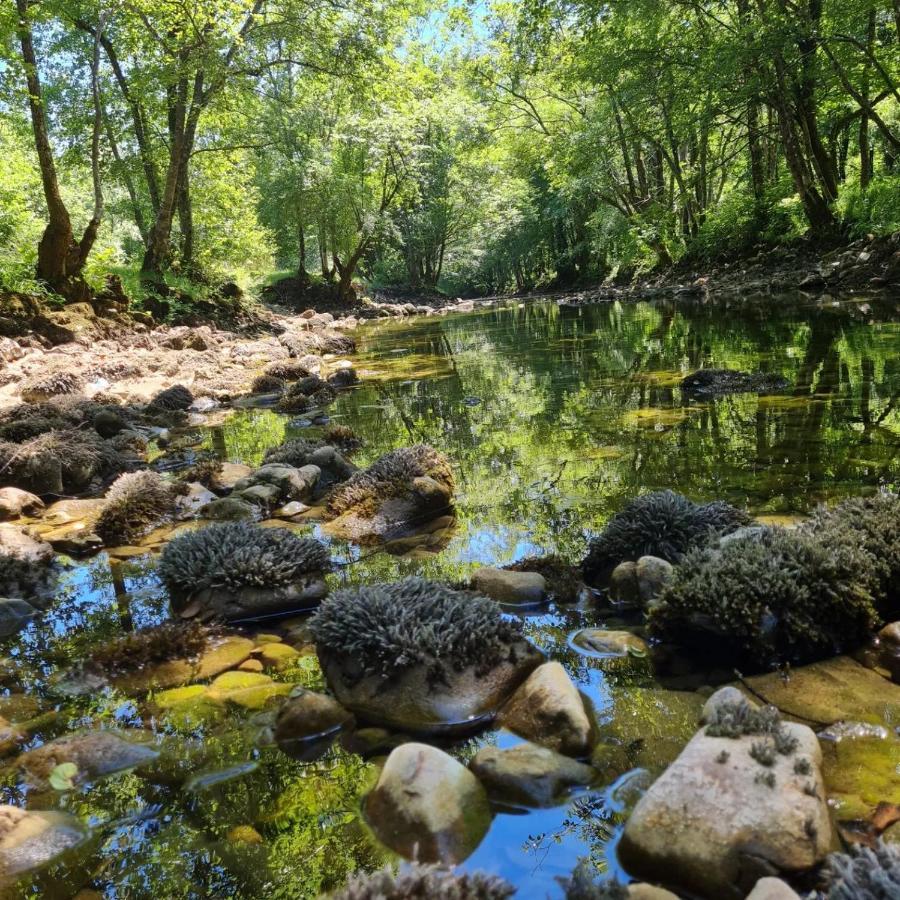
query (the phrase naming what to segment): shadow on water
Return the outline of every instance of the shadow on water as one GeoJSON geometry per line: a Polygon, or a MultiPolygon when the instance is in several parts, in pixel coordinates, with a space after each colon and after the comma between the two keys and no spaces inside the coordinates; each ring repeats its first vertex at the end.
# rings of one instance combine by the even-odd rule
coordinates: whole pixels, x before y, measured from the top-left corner
{"type": "MultiPolygon", "coordinates": [[[[477,564],[504,564],[538,551],[580,559],[588,537],[631,497],[667,486],[699,500],[722,498],[777,521],[805,514],[817,503],[896,484],[900,465],[900,325],[896,310],[862,300],[827,302],[794,297],[756,305],[637,303],[572,308],[549,302],[505,305],[470,314],[380,323],[363,331],[357,364],[363,383],[328,409],[332,421],[350,425],[365,444],[355,460],[360,466],[399,446],[426,441],[452,459],[458,482],[456,531],[439,553],[424,545],[403,556],[364,553],[335,543],[335,557],[350,563],[336,578],[366,582],[414,573],[458,582],[477,564]],[[699,367],[768,371],[786,377],[792,386],[778,396],[737,395],[700,403],[681,396],[680,379],[699,367]]],[[[93,825],[93,838],[61,863],[21,883],[22,894],[67,897],[89,883],[108,897],[312,897],[338,886],[356,869],[374,869],[395,859],[372,838],[359,813],[359,799],[377,773],[375,765],[335,744],[316,760],[295,760],[263,741],[265,714],[202,710],[188,718],[160,714],[149,698],[136,700],[108,690],[66,701],[52,691],[54,674],[121,632],[163,620],[169,612],[151,554],[115,561],[104,554],[68,566],[54,608],[6,646],[6,706],[25,691],[39,720],[31,745],[85,725],[131,725],[152,731],[163,753],[151,770],[117,776],[77,792],[34,794],[7,768],[2,781],[4,800],[72,812],[93,825]]],[[[582,855],[615,872],[614,846],[627,810],[641,786],[673,757],[694,726],[700,696],[661,688],[640,666],[623,671],[572,651],[567,638],[577,627],[616,624],[589,606],[547,609],[527,621],[532,640],[563,663],[593,703],[603,728],[622,745],[628,761],[601,787],[548,810],[498,813],[490,832],[464,866],[498,872],[522,888],[521,897],[560,896],[558,883],[582,855]]],[[[267,448],[289,437],[319,435],[321,428],[268,410],[243,410],[206,433],[203,446],[225,460],[258,464],[267,448]]],[[[484,743],[512,744],[512,736],[495,730],[452,748],[464,760],[484,743]]],[[[305,669],[278,676],[320,687],[318,672],[305,669]]]]}

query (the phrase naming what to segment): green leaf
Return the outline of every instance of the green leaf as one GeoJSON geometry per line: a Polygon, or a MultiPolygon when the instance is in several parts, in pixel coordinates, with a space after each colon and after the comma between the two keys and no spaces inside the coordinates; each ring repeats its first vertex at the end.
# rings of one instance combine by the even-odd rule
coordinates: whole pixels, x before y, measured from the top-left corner
{"type": "Polygon", "coordinates": [[[53,769],[49,777],[49,783],[53,789],[61,791],[70,790],[74,787],[75,779],[78,774],[78,768],[76,764],[71,762],[66,762],[58,765],[53,769]]]}

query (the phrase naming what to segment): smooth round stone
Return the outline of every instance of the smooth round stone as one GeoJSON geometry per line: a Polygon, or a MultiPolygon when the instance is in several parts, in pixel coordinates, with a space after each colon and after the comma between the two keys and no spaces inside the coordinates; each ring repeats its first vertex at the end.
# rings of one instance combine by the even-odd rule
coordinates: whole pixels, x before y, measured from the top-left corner
{"type": "Polygon", "coordinates": [[[471,585],[473,589],[501,603],[533,605],[543,602],[547,593],[546,582],[543,576],[535,572],[519,572],[487,567],[482,567],[471,574],[471,585]]]}
{"type": "Polygon", "coordinates": [[[339,730],[352,722],[352,715],[332,698],[326,695],[303,689],[295,689],[280,710],[275,724],[275,739],[279,742],[314,740],[339,730]]]}
{"type": "Polygon", "coordinates": [[[587,656],[598,658],[631,657],[643,658],[649,654],[649,647],[642,639],[627,631],[609,631],[597,629],[583,629],[573,634],[569,643],[577,650],[587,656]]]}

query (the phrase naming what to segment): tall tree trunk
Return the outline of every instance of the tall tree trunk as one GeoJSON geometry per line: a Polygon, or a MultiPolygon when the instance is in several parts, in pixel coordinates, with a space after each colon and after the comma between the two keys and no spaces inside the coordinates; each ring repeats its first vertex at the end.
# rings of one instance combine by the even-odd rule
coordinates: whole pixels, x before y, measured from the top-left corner
{"type": "MultiPolygon", "coordinates": [[[[869,137],[869,117],[867,108],[870,100],[870,62],[868,57],[864,65],[861,90],[864,104],[861,108],[859,131],[860,187],[864,192],[870,183],[873,173],[873,160],[869,137]]],[[[876,14],[873,6],[869,13],[867,33],[867,45],[871,54],[874,48],[876,29],[876,14]]]]}

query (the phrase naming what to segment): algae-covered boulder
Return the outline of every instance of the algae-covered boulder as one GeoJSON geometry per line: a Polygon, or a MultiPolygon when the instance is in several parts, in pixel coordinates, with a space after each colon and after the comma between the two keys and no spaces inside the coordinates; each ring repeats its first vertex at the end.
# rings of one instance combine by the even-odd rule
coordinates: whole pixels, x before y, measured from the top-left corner
{"type": "Polygon", "coordinates": [[[861,566],[865,561],[846,546],[827,546],[810,536],[782,529],[760,528],[724,539],[719,546],[702,548],[689,553],[675,569],[648,616],[652,633],[694,647],[700,652],[739,659],[743,664],[761,669],[781,662],[802,662],[830,656],[865,642],[878,620],[861,566]]]}
{"type": "Polygon", "coordinates": [[[174,609],[183,617],[198,615],[204,618],[219,616],[229,619],[252,618],[315,607],[327,592],[324,576],[331,566],[326,546],[315,540],[300,538],[286,529],[261,527],[247,522],[217,524],[176,536],[161,554],[159,573],[170,594],[174,609]]]}
{"type": "Polygon", "coordinates": [[[365,799],[364,807],[366,818],[379,840],[401,855],[420,862],[456,864],[467,858],[481,842],[491,823],[491,810],[485,790],[474,775],[454,758],[430,745],[409,742],[394,749],[386,761],[375,787],[365,799]]]}
{"type": "Polygon", "coordinates": [[[381,457],[366,470],[358,472],[333,490],[327,501],[327,511],[332,520],[327,527],[335,536],[363,543],[397,539],[414,532],[429,521],[452,511],[454,480],[447,457],[427,445],[417,445],[396,450],[381,457]]]}
{"type": "Polygon", "coordinates": [[[506,900],[515,893],[515,889],[498,877],[481,873],[455,873],[449,869],[437,866],[416,864],[397,874],[387,870],[353,876],[343,888],[329,895],[329,900],[506,900]]]}
{"type": "Polygon", "coordinates": [[[610,519],[602,533],[591,542],[588,554],[583,563],[584,578],[590,584],[600,584],[617,565],[625,561],[635,561],[645,556],[654,556],[675,564],[691,549],[707,542],[714,536],[731,532],[749,523],[749,515],[722,501],[698,504],[679,494],[668,490],[647,494],[637,498],[610,519]]]}
{"type": "Polygon", "coordinates": [[[661,880],[702,896],[742,900],[762,875],[802,873],[824,860],[833,843],[833,831],[820,770],[821,752],[816,736],[807,726],[782,722],[772,708],[757,709],[747,701],[719,703],[708,725],[694,736],[676,760],[638,802],[627,823],[619,849],[623,864],[635,875],[661,880]]]}
{"type": "Polygon", "coordinates": [[[174,512],[177,493],[176,487],[155,471],[145,470],[121,475],[111,486],[106,496],[105,503],[96,522],[95,531],[107,545],[132,543],[162,523],[174,512]]]}
{"type": "Polygon", "coordinates": [[[542,658],[523,636],[521,622],[505,620],[495,602],[414,577],[394,584],[371,585],[339,591],[323,603],[309,623],[326,680],[338,701],[364,719],[413,733],[468,730],[489,719],[542,658]]]}

